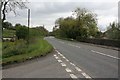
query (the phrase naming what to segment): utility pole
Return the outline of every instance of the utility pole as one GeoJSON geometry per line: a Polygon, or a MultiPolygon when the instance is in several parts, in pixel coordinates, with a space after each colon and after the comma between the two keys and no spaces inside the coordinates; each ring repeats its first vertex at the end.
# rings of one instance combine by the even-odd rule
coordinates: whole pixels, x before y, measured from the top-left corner
{"type": "Polygon", "coordinates": [[[30,9],[28,9],[28,40],[27,41],[29,46],[29,32],[30,20],[30,9]]]}
{"type": "Polygon", "coordinates": [[[2,6],[2,1],[0,1],[0,38],[1,40],[0,41],[2,41],[2,31],[3,33],[2,27],[3,29],[2,24],[2,20],[1,16],[2,6]]]}

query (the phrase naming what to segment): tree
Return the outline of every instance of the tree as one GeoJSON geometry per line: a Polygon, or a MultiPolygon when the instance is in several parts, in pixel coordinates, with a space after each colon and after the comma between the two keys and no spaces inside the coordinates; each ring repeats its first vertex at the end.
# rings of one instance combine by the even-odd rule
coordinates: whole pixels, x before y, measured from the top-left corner
{"type": "Polygon", "coordinates": [[[14,27],[15,27],[16,30],[18,28],[16,27],[22,26],[22,25],[18,23],[17,24],[16,23],[14,27]]]}
{"type": "Polygon", "coordinates": [[[24,8],[28,8],[25,6],[25,2],[22,1],[24,0],[3,0],[1,1],[1,5],[2,17],[2,21],[3,23],[6,19],[6,14],[12,11],[16,14],[16,10],[15,12],[16,8],[22,9],[24,8]]]}
{"type": "Polygon", "coordinates": [[[110,23],[106,32],[105,33],[106,37],[110,39],[119,39],[120,41],[120,33],[119,24],[114,22],[112,23],[110,23]]]}
{"type": "Polygon", "coordinates": [[[28,39],[28,33],[29,35],[28,28],[25,26],[17,26],[16,29],[16,35],[18,39],[24,39],[24,40],[28,39]]]}
{"type": "Polygon", "coordinates": [[[3,22],[3,26],[2,24],[3,28],[9,29],[13,29],[13,27],[11,23],[9,22],[3,22]]]}
{"type": "Polygon", "coordinates": [[[84,27],[84,31],[86,29],[87,30],[87,34],[88,36],[92,36],[95,37],[95,35],[98,31],[97,22],[96,16],[98,15],[92,13],[92,12],[89,11],[84,8],[84,9],[77,8],[74,12],[73,14],[76,15],[76,19],[78,23],[77,22],[79,28],[80,26],[80,29],[83,29],[84,27]]]}
{"type": "Polygon", "coordinates": [[[83,9],[78,8],[74,11],[73,15],[74,13],[75,17],[70,16],[72,17],[63,18],[59,18],[55,21],[55,25],[56,24],[58,25],[60,30],[57,32],[60,32],[60,35],[63,37],[71,38],[76,39],[76,37],[80,36],[78,37],[83,38],[87,38],[91,36],[94,37],[96,37],[97,31],[98,33],[97,22],[96,15],[91,12],[86,10],[87,9],[83,9]]]}
{"type": "Polygon", "coordinates": [[[0,42],[2,38],[2,21],[1,16],[2,4],[0,0],[0,42]]]}

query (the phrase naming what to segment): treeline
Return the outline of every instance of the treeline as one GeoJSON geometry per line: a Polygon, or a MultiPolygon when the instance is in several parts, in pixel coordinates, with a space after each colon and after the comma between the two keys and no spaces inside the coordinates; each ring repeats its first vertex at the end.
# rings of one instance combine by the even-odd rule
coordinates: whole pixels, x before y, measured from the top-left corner
{"type": "Polygon", "coordinates": [[[95,14],[90,11],[86,9],[82,9],[78,8],[73,12],[73,15],[71,16],[65,17],[67,18],[62,18],[62,17],[57,19],[55,22],[55,27],[53,29],[53,33],[52,31],[51,35],[61,38],[65,38],[80,39],[86,39],[91,38],[104,39],[102,38],[111,39],[120,39],[120,29],[117,27],[119,27],[117,23],[111,23],[107,31],[103,33],[98,29],[97,25],[97,21],[96,14],[95,14]]]}
{"type": "Polygon", "coordinates": [[[116,40],[120,40],[120,25],[118,23],[114,22],[112,24],[111,22],[107,28],[107,29],[108,30],[103,33],[106,38],[116,40]]]}
{"type": "MultiPolygon", "coordinates": [[[[47,54],[53,50],[52,44],[51,46],[46,40],[43,39],[43,38],[48,35],[48,31],[43,27],[45,26],[39,26],[32,28],[28,28],[27,26],[19,24],[14,25],[16,26],[7,26],[5,27],[4,25],[3,34],[3,39],[6,34],[8,36],[4,38],[10,38],[14,37],[15,39],[14,41],[10,40],[3,41],[2,50],[3,54],[2,52],[2,64],[3,66],[13,63],[24,62],[24,61],[33,59],[39,57],[47,55],[47,54]]],[[[9,23],[8,21],[7,23],[9,23]]]]}
{"type": "Polygon", "coordinates": [[[4,22],[3,25],[3,29],[4,27],[3,32],[3,37],[16,37],[18,39],[24,39],[25,40],[29,38],[27,37],[36,37],[43,36],[43,37],[48,35],[48,31],[43,27],[45,26],[37,26],[32,28],[28,28],[27,26],[19,24],[15,24],[15,26],[14,26],[9,22],[4,22]]]}
{"type": "Polygon", "coordinates": [[[93,13],[85,9],[82,9],[78,8],[72,13],[75,15],[65,18],[60,18],[56,20],[55,24],[56,24],[54,28],[53,29],[53,33],[55,36],[64,37],[76,39],[77,37],[84,38],[95,37],[99,37],[100,33],[102,33],[98,30],[97,25],[97,23],[96,14],[93,13]]]}

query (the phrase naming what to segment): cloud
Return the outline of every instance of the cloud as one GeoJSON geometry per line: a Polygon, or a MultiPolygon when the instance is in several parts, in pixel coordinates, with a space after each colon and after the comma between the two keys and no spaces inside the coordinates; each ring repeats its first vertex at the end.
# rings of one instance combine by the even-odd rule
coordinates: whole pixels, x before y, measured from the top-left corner
{"type": "MultiPolygon", "coordinates": [[[[96,2],[96,0],[92,0],[92,2],[91,2],[87,0],[84,1],[80,0],[82,1],[76,0],[77,1],[69,0],[55,0],[51,1],[47,0],[44,1],[40,0],[33,0],[35,1],[31,0],[34,1],[26,5],[31,9],[31,25],[32,27],[38,25],[42,25],[44,24],[46,28],[50,31],[51,31],[54,25],[55,20],[60,17],[66,17],[71,15],[72,14],[71,12],[75,10],[77,7],[84,8],[85,8],[97,14],[98,24],[98,26],[100,30],[104,30],[106,29],[106,25],[107,25],[111,22],[116,20],[118,16],[117,16],[118,14],[117,3],[118,5],[117,1],[119,0],[117,0],[114,2],[111,0],[108,2],[104,2],[100,1],[96,2]]],[[[17,12],[21,15],[19,15],[16,17],[13,16],[13,13],[9,13],[8,16],[8,21],[12,22],[14,24],[17,22],[21,23],[25,25],[27,25],[27,10],[17,10],[17,12]]]]}

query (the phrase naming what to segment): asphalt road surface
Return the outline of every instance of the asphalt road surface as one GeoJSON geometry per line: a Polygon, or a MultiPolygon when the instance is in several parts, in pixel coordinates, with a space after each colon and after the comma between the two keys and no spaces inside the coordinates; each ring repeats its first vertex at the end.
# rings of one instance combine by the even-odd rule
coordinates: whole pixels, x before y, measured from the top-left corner
{"type": "Polygon", "coordinates": [[[45,39],[54,46],[55,50],[53,53],[51,53],[45,57],[36,59],[34,60],[23,63],[17,66],[12,67],[3,70],[3,78],[118,78],[118,61],[120,58],[118,58],[118,51],[110,49],[103,48],[95,46],[90,46],[89,44],[85,44],[78,42],[74,42],[57,39],[53,37],[46,37],[45,39]]]}

